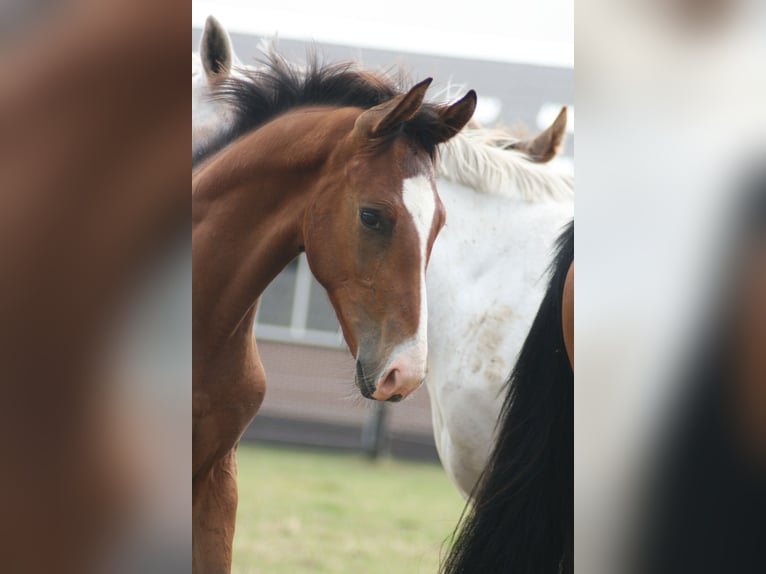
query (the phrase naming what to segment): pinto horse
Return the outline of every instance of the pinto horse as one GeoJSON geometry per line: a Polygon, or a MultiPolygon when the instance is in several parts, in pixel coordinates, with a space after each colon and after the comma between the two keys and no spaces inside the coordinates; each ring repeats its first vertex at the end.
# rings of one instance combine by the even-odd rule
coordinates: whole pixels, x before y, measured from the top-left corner
{"type": "Polygon", "coordinates": [[[388,78],[356,71],[347,66],[311,67],[299,75],[278,58],[246,80],[228,77],[218,91],[236,110],[235,142],[202,160],[192,174],[193,269],[193,572],[229,572],[237,502],[236,451],[240,436],[256,414],[265,394],[265,375],[253,338],[253,324],[259,297],[268,284],[293,259],[304,250],[314,276],[326,290],[356,363],[356,383],[363,397],[397,402],[415,390],[425,378],[427,358],[427,312],[425,270],[433,243],[444,222],[444,210],[434,185],[433,160],[437,145],[456,135],[471,118],[477,101],[472,90],[454,104],[439,106],[423,102],[430,78],[401,94],[388,78]]]}
{"type": "Polygon", "coordinates": [[[463,574],[493,572],[508,572],[522,574],[568,574],[573,572],[573,292],[574,225],[572,221],[559,238],[547,290],[509,380],[498,429],[497,441],[489,461],[465,511],[450,553],[442,568],[443,574],[463,574]]]}
{"type": "MultiPolygon", "coordinates": [[[[543,276],[548,253],[561,226],[573,216],[573,177],[555,170],[548,161],[560,151],[568,115],[565,107],[550,127],[534,137],[521,140],[504,131],[469,126],[440,147],[436,169],[439,195],[447,211],[447,220],[433,249],[427,278],[429,359],[427,379],[436,447],[447,475],[464,497],[468,497],[487,462],[494,440],[496,424],[501,409],[503,384],[526,337],[544,292],[543,276]]],[[[227,146],[235,136],[233,127],[235,108],[215,93],[228,76],[243,78],[249,69],[235,66],[237,60],[225,29],[212,17],[208,18],[202,35],[199,54],[192,54],[192,160],[195,165],[212,150],[227,146]]],[[[301,75],[306,71],[293,66],[294,73],[301,75]]]]}

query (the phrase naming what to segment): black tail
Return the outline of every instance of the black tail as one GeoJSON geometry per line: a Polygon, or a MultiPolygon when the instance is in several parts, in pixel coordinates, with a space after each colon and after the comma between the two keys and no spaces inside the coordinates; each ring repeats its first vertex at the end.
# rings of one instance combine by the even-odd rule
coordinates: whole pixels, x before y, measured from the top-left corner
{"type": "Polygon", "coordinates": [[[489,462],[472,496],[473,510],[466,507],[450,553],[442,567],[443,574],[498,574],[567,574],[573,572],[573,374],[565,349],[562,331],[562,294],[567,273],[574,256],[574,225],[572,221],[558,239],[556,253],[550,269],[551,276],[548,288],[509,380],[509,388],[499,420],[498,439],[489,462]]]}

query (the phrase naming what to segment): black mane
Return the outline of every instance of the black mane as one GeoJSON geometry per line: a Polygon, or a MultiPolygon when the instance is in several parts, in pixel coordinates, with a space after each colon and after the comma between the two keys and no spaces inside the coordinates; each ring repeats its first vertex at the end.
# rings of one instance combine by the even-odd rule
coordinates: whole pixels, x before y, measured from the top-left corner
{"type": "Polygon", "coordinates": [[[562,330],[562,294],[567,273],[574,257],[574,223],[570,222],[560,235],[549,271],[550,277],[547,290],[508,382],[507,392],[498,423],[498,437],[488,464],[472,494],[473,507],[468,503],[453,539],[453,546],[441,569],[442,574],[475,574],[507,572],[513,574],[572,574],[573,565],[573,374],[565,348],[562,330]]]}
{"type": "MultiPolygon", "coordinates": [[[[306,66],[300,66],[290,63],[277,53],[271,52],[266,58],[260,61],[257,69],[237,69],[243,77],[228,77],[214,90],[212,97],[228,103],[234,107],[237,117],[234,127],[210,145],[199,151],[193,159],[193,166],[218,151],[237,138],[257,128],[290,109],[307,106],[319,106],[356,107],[368,109],[385,102],[393,97],[406,91],[404,74],[391,72],[376,74],[362,69],[352,62],[322,65],[315,54],[311,56],[306,66]]],[[[445,128],[438,118],[439,105],[425,103],[413,119],[404,124],[404,132],[412,136],[433,159],[445,128]]]]}

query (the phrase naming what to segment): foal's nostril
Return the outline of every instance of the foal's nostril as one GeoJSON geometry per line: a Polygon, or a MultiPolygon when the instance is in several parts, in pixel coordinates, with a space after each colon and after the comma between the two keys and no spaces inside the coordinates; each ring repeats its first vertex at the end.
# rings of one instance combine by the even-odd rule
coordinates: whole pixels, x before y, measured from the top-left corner
{"type": "Polygon", "coordinates": [[[375,391],[375,390],[371,383],[365,376],[364,369],[362,365],[361,361],[356,361],[356,382],[362,394],[366,398],[370,398],[375,391]]]}
{"type": "Polygon", "coordinates": [[[388,371],[379,383],[373,395],[377,400],[382,400],[390,402],[397,402],[403,399],[403,395],[399,391],[401,390],[398,378],[400,373],[398,368],[393,368],[388,371]]]}
{"type": "Polygon", "coordinates": [[[382,391],[391,391],[395,389],[396,385],[397,369],[391,369],[387,374],[382,383],[378,384],[378,389],[382,391]]]}

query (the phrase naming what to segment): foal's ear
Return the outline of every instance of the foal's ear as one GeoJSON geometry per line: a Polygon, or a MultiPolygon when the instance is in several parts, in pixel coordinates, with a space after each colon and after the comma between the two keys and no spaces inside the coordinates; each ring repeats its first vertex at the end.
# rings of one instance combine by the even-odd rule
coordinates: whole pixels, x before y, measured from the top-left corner
{"type": "Polygon", "coordinates": [[[439,111],[440,125],[437,135],[437,143],[442,143],[447,141],[453,137],[465,127],[471,119],[475,110],[477,101],[477,96],[475,90],[470,90],[465,96],[456,102],[448,106],[444,106],[439,111]]]}
{"type": "Polygon", "coordinates": [[[232,66],[233,56],[233,52],[229,35],[220,23],[211,15],[206,18],[205,26],[200,44],[200,55],[205,72],[208,77],[215,75],[228,76],[232,66]]]}
{"type": "Polygon", "coordinates": [[[533,138],[512,143],[505,149],[515,149],[524,152],[532,161],[543,163],[550,161],[561,151],[563,141],[566,134],[567,116],[567,107],[564,105],[552,124],[545,130],[533,138]]]}
{"type": "Polygon", "coordinates": [[[355,122],[354,132],[358,133],[368,138],[373,139],[381,138],[391,134],[400,128],[404,123],[413,118],[422,105],[427,90],[432,81],[430,77],[417,84],[405,94],[398,95],[391,99],[362,113],[355,122]]]}

